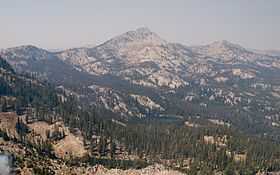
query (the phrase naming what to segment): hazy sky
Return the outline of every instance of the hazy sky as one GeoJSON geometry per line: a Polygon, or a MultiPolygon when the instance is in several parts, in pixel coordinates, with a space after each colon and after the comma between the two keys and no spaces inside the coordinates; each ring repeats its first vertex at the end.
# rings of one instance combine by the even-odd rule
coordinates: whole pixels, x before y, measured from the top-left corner
{"type": "Polygon", "coordinates": [[[31,44],[46,48],[64,48],[82,46],[90,44],[99,44],[114,36],[139,27],[147,27],[158,34],[165,39],[174,42],[179,42],[188,45],[197,45],[225,39],[242,45],[246,47],[261,49],[280,49],[280,0],[0,0],[0,48],[5,48],[20,45],[31,44]]]}

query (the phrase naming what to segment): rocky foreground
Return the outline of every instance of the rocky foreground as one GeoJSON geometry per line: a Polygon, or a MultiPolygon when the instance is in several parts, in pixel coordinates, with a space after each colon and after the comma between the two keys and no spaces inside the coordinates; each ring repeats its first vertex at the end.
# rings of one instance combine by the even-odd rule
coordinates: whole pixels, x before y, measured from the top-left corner
{"type": "MultiPolygon", "coordinates": [[[[145,168],[143,169],[136,170],[134,169],[127,170],[115,169],[109,169],[102,167],[104,166],[99,165],[93,166],[95,167],[81,168],[81,167],[73,169],[72,168],[68,169],[62,169],[55,172],[55,174],[62,175],[69,175],[67,174],[76,175],[182,175],[184,174],[177,171],[171,170],[166,169],[164,166],[156,164],[145,168]]],[[[31,175],[32,173],[32,171],[25,169],[24,169],[19,173],[22,175],[31,175]]]]}
{"type": "Polygon", "coordinates": [[[142,169],[130,169],[126,170],[116,169],[108,169],[101,165],[90,166],[82,163],[81,164],[71,165],[60,159],[52,159],[42,155],[38,153],[35,149],[31,149],[20,144],[15,143],[11,141],[4,141],[0,136],[0,155],[9,155],[13,156],[14,160],[14,167],[8,167],[4,169],[9,169],[16,174],[25,175],[41,174],[60,175],[183,175],[180,172],[168,169],[163,166],[158,164],[152,165],[142,169]]]}
{"type": "Polygon", "coordinates": [[[127,170],[111,169],[109,170],[102,167],[97,166],[98,168],[96,172],[96,175],[181,175],[183,174],[177,171],[171,170],[166,169],[164,166],[156,164],[156,165],[149,166],[143,169],[135,170],[127,170]]]}

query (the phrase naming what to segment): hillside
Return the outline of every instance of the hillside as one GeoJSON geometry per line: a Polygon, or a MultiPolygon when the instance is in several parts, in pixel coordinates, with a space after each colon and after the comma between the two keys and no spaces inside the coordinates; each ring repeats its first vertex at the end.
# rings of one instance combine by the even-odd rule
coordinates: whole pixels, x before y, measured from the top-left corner
{"type": "MultiPolygon", "coordinates": [[[[93,48],[78,48],[54,53],[32,46],[22,46],[1,51],[0,66],[0,108],[0,125],[1,135],[4,139],[0,152],[7,152],[17,157],[15,166],[23,171],[26,163],[31,161],[38,162],[27,171],[51,171],[65,168],[66,172],[76,168],[78,174],[86,168],[92,168],[98,164],[106,167],[102,173],[131,173],[129,169],[143,168],[158,163],[166,167],[190,174],[210,174],[229,173],[254,174],[258,172],[276,172],[280,170],[279,137],[280,130],[279,115],[279,58],[250,51],[240,46],[227,41],[215,42],[209,45],[192,47],[167,42],[156,34],[145,28],[141,28],[121,35],[93,48]],[[31,154],[27,157],[23,156],[25,150],[31,154]],[[41,165],[50,164],[45,170],[41,165]]],[[[137,175],[146,169],[133,171],[137,175]]]]}
{"type": "Polygon", "coordinates": [[[130,31],[115,37],[97,46],[90,48],[76,48],[58,52],[51,52],[32,46],[22,46],[1,51],[2,57],[10,63],[17,72],[25,71],[50,82],[69,94],[74,94],[81,103],[104,110],[111,117],[124,122],[146,118],[181,118],[183,124],[187,121],[192,122],[198,115],[206,120],[220,120],[230,123],[231,127],[242,130],[243,132],[262,137],[271,137],[278,140],[280,125],[278,118],[280,92],[279,88],[280,58],[274,55],[265,54],[248,50],[237,44],[233,44],[228,41],[217,41],[207,45],[190,47],[175,43],[170,43],[146,28],[140,28],[134,31],[130,31]]]}

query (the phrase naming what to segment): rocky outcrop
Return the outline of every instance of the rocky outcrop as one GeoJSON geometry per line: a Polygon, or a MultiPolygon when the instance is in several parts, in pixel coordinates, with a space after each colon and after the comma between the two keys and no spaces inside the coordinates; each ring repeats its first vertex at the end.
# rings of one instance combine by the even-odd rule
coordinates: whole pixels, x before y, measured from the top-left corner
{"type": "Polygon", "coordinates": [[[149,166],[143,169],[137,170],[132,169],[128,170],[113,169],[109,170],[101,166],[97,166],[95,167],[96,171],[96,175],[183,175],[183,174],[177,171],[166,169],[163,165],[155,164],[156,165],[149,166]]]}

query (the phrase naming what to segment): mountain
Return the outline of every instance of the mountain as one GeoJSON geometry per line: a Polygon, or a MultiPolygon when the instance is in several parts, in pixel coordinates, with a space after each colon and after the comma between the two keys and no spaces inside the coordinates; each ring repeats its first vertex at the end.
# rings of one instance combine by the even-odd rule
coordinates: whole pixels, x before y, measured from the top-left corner
{"type": "Polygon", "coordinates": [[[26,46],[21,46],[0,51],[0,56],[11,64],[16,71],[20,73],[26,72],[36,74],[36,75],[55,83],[60,84],[68,85],[75,81],[79,79],[79,82],[86,81],[90,78],[87,75],[80,71],[57,58],[55,54],[46,50],[35,47],[35,46],[28,45],[26,46]]]}
{"type": "Polygon", "coordinates": [[[242,174],[253,174],[280,170],[279,142],[280,138],[279,105],[280,92],[278,58],[249,51],[237,45],[226,42],[219,42],[205,46],[191,47],[165,41],[145,28],[123,34],[95,48],[78,48],[54,53],[31,46],[23,46],[0,51],[0,153],[12,155],[18,172],[33,174],[82,174],[97,172],[101,174],[124,174],[181,173],[173,171],[167,171],[165,167],[150,164],[159,163],[171,168],[175,168],[187,174],[231,174],[236,171],[242,174]],[[185,83],[174,85],[174,78],[185,83]],[[129,169],[129,170],[108,170],[107,168],[129,169]],[[138,83],[133,80],[140,80],[145,83],[138,83]]]}
{"type": "Polygon", "coordinates": [[[193,51],[209,57],[210,57],[216,61],[220,61],[224,63],[228,63],[230,64],[242,62],[244,63],[248,62],[253,63],[258,61],[273,60],[272,56],[269,56],[264,54],[258,53],[248,50],[237,44],[230,43],[229,41],[224,40],[222,41],[216,41],[208,45],[203,46],[193,47],[192,48],[193,51]]]}
{"type": "MultiPolygon", "coordinates": [[[[65,60],[75,66],[79,66],[85,71],[94,75],[104,75],[108,74],[115,75],[134,84],[147,86],[150,87],[168,87],[175,88],[183,85],[186,83],[180,77],[172,73],[175,71],[180,71],[180,65],[185,64],[185,59],[186,55],[178,52],[174,53],[176,46],[170,45],[156,34],[145,28],[141,28],[134,31],[128,32],[114,38],[96,47],[89,49],[84,48],[80,49],[69,50],[65,52],[61,52],[58,57],[63,60],[65,60]],[[179,58],[174,59],[175,57],[179,58]]],[[[187,52],[183,49],[179,51],[185,53],[187,52]]]]}
{"type": "Polygon", "coordinates": [[[67,92],[76,95],[82,103],[100,108],[110,113],[112,117],[124,122],[140,118],[173,119],[191,122],[198,117],[207,120],[220,120],[229,123],[231,127],[237,128],[248,133],[260,136],[268,135],[276,139],[280,124],[278,117],[280,93],[280,61],[279,57],[258,53],[227,41],[218,41],[202,46],[189,47],[181,44],[168,42],[147,28],[139,28],[134,31],[130,31],[115,37],[97,46],[90,48],[85,47],[69,49],[61,52],[51,52],[31,46],[16,47],[1,51],[1,55],[19,72],[25,71],[30,72],[35,72],[67,92]]]}
{"type": "Polygon", "coordinates": [[[278,50],[267,50],[266,52],[268,55],[277,56],[279,57],[280,55],[280,51],[278,50]]]}
{"type": "Polygon", "coordinates": [[[252,51],[257,53],[269,55],[273,56],[278,57],[280,56],[280,51],[278,50],[263,50],[251,49],[252,51]]]}

